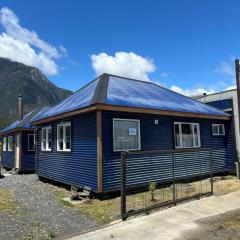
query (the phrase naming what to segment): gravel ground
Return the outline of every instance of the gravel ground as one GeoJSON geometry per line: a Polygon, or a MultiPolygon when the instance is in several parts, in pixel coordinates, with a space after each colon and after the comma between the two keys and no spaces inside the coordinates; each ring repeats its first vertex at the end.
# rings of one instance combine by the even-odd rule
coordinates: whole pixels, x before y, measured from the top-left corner
{"type": "Polygon", "coordinates": [[[59,187],[39,181],[36,175],[32,174],[28,175],[13,175],[0,179],[0,187],[6,188],[12,191],[15,198],[19,203],[19,210],[14,214],[7,214],[0,211],[0,240],[11,239],[22,239],[26,240],[37,239],[50,240],[55,235],[55,239],[64,239],[78,234],[84,231],[93,229],[99,226],[97,222],[83,215],[77,210],[62,204],[57,198],[58,191],[63,191],[59,187]]]}

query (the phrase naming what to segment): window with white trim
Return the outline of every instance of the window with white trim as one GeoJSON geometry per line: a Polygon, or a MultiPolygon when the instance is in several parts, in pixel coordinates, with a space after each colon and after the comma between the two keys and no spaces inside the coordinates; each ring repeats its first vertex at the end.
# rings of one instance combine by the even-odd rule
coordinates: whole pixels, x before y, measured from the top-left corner
{"type": "Polygon", "coordinates": [[[141,148],[140,133],[140,120],[130,119],[113,119],[113,150],[116,151],[123,151],[136,150],[140,150],[141,148]]]}
{"type": "Polygon", "coordinates": [[[8,145],[7,149],[8,147],[8,151],[13,151],[13,136],[8,136],[8,140],[7,147],[8,145]]]}
{"type": "Polygon", "coordinates": [[[28,134],[28,151],[34,151],[35,149],[35,138],[34,134],[28,134]]]}
{"type": "Polygon", "coordinates": [[[7,137],[4,137],[3,140],[3,151],[7,151],[7,137]]]}
{"type": "Polygon", "coordinates": [[[201,146],[200,139],[200,128],[198,123],[191,123],[177,122],[175,123],[174,124],[175,143],[175,147],[178,148],[196,148],[201,146]]]}
{"type": "Polygon", "coordinates": [[[225,135],[225,128],[224,124],[212,124],[212,132],[213,136],[221,136],[225,135]]]}
{"type": "Polygon", "coordinates": [[[44,151],[51,151],[52,149],[52,127],[50,126],[46,126],[48,127],[43,127],[42,130],[41,146],[41,150],[44,151]]]}
{"type": "Polygon", "coordinates": [[[71,123],[69,122],[65,122],[67,123],[61,123],[57,125],[57,151],[71,151],[71,123]]]}

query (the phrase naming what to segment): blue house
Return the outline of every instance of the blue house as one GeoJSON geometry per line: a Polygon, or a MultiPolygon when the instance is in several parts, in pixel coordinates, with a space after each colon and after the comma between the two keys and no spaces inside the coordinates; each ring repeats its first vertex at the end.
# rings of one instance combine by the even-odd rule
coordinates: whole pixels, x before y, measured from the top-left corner
{"type": "Polygon", "coordinates": [[[8,126],[1,131],[0,134],[2,138],[2,151],[1,164],[4,168],[8,169],[12,169],[15,173],[22,171],[22,172],[31,171],[35,171],[35,140],[34,133],[35,127],[30,125],[30,120],[35,116],[42,113],[49,108],[38,108],[23,116],[23,110],[22,97],[20,94],[19,99],[19,119],[8,126]]]}
{"type": "Polygon", "coordinates": [[[53,180],[80,188],[85,186],[89,187],[97,193],[103,193],[120,189],[120,156],[122,151],[130,151],[190,148],[199,149],[211,146],[214,164],[214,172],[223,172],[228,171],[234,167],[234,162],[232,156],[232,139],[231,118],[228,114],[195,100],[171,91],[156,84],[107,74],[103,74],[79,90],[74,94],[42,114],[33,118],[31,123],[37,126],[36,161],[36,172],[39,177],[53,180]],[[213,125],[217,128],[219,132],[213,132],[213,125]]]}

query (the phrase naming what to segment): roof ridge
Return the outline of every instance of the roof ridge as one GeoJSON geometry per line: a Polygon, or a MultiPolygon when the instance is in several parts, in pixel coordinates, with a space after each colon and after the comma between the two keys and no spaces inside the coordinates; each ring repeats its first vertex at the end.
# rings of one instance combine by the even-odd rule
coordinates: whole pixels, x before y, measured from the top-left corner
{"type": "Polygon", "coordinates": [[[109,79],[109,74],[105,74],[105,73],[99,76],[99,81],[94,93],[92,100],[90,105],[93,105],[97,103],[105,103],[106,98],[107,94],[109,79]]]}

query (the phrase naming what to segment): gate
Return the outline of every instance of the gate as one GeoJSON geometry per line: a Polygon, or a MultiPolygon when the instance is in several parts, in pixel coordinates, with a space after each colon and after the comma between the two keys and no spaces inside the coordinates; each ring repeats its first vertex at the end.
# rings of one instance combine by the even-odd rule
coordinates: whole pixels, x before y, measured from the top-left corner
{"type": "Polygon", "coordinates": [[[208,196],[213,194],[212,154],[212,150],[209,148],[202,148],[198,149],[188,149],[170,150],[148,151],[124,152],[121,153],[121,216],[123,220],[132,215],[144,212],[148,213],[152,208],[164,207],[177,204],[179,202],[185,201],[196,198],[198,199],[204,196],[208,196]]]}

